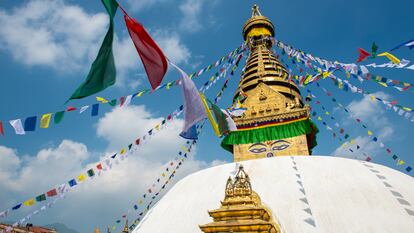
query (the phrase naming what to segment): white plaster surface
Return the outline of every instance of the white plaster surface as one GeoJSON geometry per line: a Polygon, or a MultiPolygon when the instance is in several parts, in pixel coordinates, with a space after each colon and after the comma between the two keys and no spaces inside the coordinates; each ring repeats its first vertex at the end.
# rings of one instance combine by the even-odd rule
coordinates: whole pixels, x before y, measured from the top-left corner
{"type": "MultiPolygon", "coordinates": [[[[414,212],[411,216],[406,209],[414,211],[414,178],[393,169],[377,164],[342,158],[323,156],[295,156],[294,160],[298,170],[293,169],[292,157],[278,157],[246,161],[242,162],[251,179],[252,187],[260,196],[263,202],[272,212],[275,219],[279,224],[283,232],[290,233],[314,232],[337,233],[414,233],[414,212]],[[299,174],[308,200],[308,205],[299,199],[305,197],[299,190],[297,173],[299,174]],[[315,221],[315,227],[303,220],[310,218],[315,221]],[[312,216],[304,211],[308,206],[312,210],[312,216]],[[396,198],[402,199],[409,203],[401,204],[396,198]],[[392,186],[387,188],[383,181],[392,186]],[[399,194],[391,194],[391,189],[399,194]],[[377,175],[385,177],[381,179],[377,175]],[[364,166],[364,163],[371,167],[364,166]]],[[[212,221],[207,211],[218,208],[224,197],[224,191],[227,178],[234,175],[236,164],[230,163],[202,170],[186,177],[176,184],[148,213],[133,233],[190,233],[201,232],[198,226],[212,221]]]]}

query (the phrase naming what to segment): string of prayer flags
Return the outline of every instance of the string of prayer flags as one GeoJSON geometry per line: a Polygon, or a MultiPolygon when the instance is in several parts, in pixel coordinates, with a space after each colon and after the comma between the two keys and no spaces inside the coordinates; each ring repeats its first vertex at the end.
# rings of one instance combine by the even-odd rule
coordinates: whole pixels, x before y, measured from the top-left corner
{"type": "MultiPolygon", "coordinates": [[[[163,126],[181,114],[183,110],[183,105],[182,105],[171,114],[164,118],[161,122],[157,124],[143,136],[138,138],[132,143],[128,145],[128,152],[120,156],[125,156],[132,151],[136,150],[137,146],[140,146],[142,141],[147,141],[152,137],[147,137],[150,131],[154,134],[154,132],[157,132],[163,128],[163,126]],[[135,144],[135,148],[131,145],[135,144]]],[[[119,158],[117,157],[109,158],[102,160],[95,165],[98,176],[102,172],[110,170],[106,168],[108,168],[113,165],[110,159],[114,160],[119,158]]],[[[6,213],[1,215],[0,214],[0,218],[5,217],[12,211],[19,209],[23,205],[20,203],[0,213],[6,213]]],[[[45,191],[46,197],[52,197],[57,196],[58,192],[56,188],[53,188],[46,192],[45,191]]],[[[218,76],[212,81],[209,80],[201,89],[204,91],[208,90],[211,87],[210,82],[215,85],[215,81],[221,76],[218,76]]],[[[94,177],[95,173],[94,168],[89,168],[86,172],[90,178],[94,177]]],[[[78,185],[75,178],[72,178],[66,183],[70,186],[74,186],[78,185]]],[[[225,81],[225,83],[217,95],[218,95],[224,91],[227,86],[225,81]]],[[[219,99],[220,98],[215,98],[215,104],[219,99]]],[[[223,70],[222,74],[225,74],[225,70],[223,70]]],[[[81,179],[86,182],[86,177],[85,176],[85,180],[81,179]]],[[[20,128],[23,130],[23,127],[20,128]]],[[[61,185],[57,186],[60,187],[61,185]]],[[[186,154],[183,155],[186,156],[186,154]]]]}
{"type": "Polygon", "coordinates": [[[114,23],[113,19],[115,15],[116,11],[118,7],[118,3],[114,0],[101,0],[109,16],[109,27],[107,32],[105,36],[96,58],[92,64],[88,75],[85,80],[75,91],[69,99],[69,100],[76,99],[80,99],[94,94],[101,91],[114,84],[116,80],[116,70],[112,48],[113,39],[114,35],[114,23]]]}
{"type": "Polygon", "coordinates": [[[130,17],[122,7],[121,8],[124,14],[125,23],[131,38],[140,57],[143,64],[148,77],[148,79],[151,85],[152,89],[156,89],[160,85],[168,67],[167,58],[159,47],[151,37],[144,27],[134,19],[130,17]]]}
{"type": "MultiPolygon", "coordinates": [[[[43,199],[51,198],[55,196],[59,193],[56,188],[52,188],[52,189],[26,201],[18,204],[13,207],[8,209],[3,212],[7,214],[0,215],[0,218],[5,217],[12,211],[20,209],[23,206],[31,206],[38,202],[44,201],[43,199]],[[40,195],[42,200],[38,201],[40,195]]],[[[82,173],[75,178],[70,179],[67,183],[70,187],[73,187],[79,185],[79,183],[86,181],[88,177],[91,178],[95,176],[95,172],[93,168],[89,168],[85,173],[82,173]]],[[[104,167],[101,162],[97,163],[96,168],[99,175],[103,171],[110,170],[105,168],[105,167],[109,168],[112,164],[110,160],[105,159],[102,161],[106,161],[106,166],[104,167]]],[[[176,117],[179,116],[182,110],[182,107],[179,107],[180,111],[175,111],[167,117],[170,119],[169,121],[162,121],[163,123],[158,124],[164,125],[171,120],[176,117]]],[[[121,156],[126,156],[126,149],[122,148],[120,152],[121,156]]],[[[128,146],[129,151],[128,152],[132,150],[132,143],[131,146],[128,146]]],[[[110,159],[115,160],[115,156],[110,159]]],[[[149,136],[146,140],[150,140],[149,136]]],[[[56,186],[61,187],[62,185],[56,186]]],[[[158,129],[161,130],[161,128],[158,129]]]]}
{"type": "Polygon", "coordinates": [[[392,51],[398,49],[402,47],[407,47],[411,50],[413,47],[414,49],[414,39],[412,39],[410,40],[399,45],[398,45],[389,51],[392,51]]]}
{"type": "MultiPolygon", "coordinates": [[[[332,102],[333,102],[347,113],[366,130],[367,130],[367,135],[372,138],[372,141],[375,142],[379,143],[380,148],[383,148],[386,152],[386,153],[390,155],[391,153],[391,149],[387,147],[384,143],[379,140],[377,136],[375,136],[373,132],[369,129],[366,128],[368,128],[366,124],[359,118],[353,115],[351,111],[347,110],[345,106],[338,102],[336,98],[333,97],[331,98],[332,102]]],[[[307,92],[311,94],[313,98],[318,98],[310,91],[312,90],[307,89],[307,92]]],[[[400,159],[397,155],[393,154],[393,159],[399,159],[405,163],[405,161],[400,159]]],[[[323,92],[328,95],[328,93],[330,93],[327,89],[322,87],[323,92]]],[[[317,104],[321,106],[323,110],[325,108],[321,103],[319,100],[317,104]]],[[[342,128],[341,127],[340,132],[342,134],[344,133],[344,129],[342,128]]],[[[339,126],[339,125],[338,121],[337,123],[336,121],[335,126],[339,126]]],[[[407,170],[408,166],[406,169],[407,173],[408,172],[412,170],[410,169],[407,170]]],[[[350,144],[354,144],[351,139],[350,144]]],[[[357,149],[361,148],[359,147],[361,146],[357,145],[357,149]]],[[[333,120],[335,119],[331,117],[332,121],[333,120]]],[[[319,87],[321,86],[316,85],[319,87]]]]}
{"type": "MultiPolygon", "coordinates": [[[[125,106],[131,102],[133,98],[142,96],[144,93],[148,94],[152,94],[157,90],[164,89],[168,89],[172,86],[178,86],[178,80],[172,81],[164,85],[160,86],[155,90],[143,90],[127,96],[116,99],[109,100],[102,97],[96,97],[99,104],[108,104],[113,107],[117,106],[118,99],[122,106],[125,106]]],[[[85,105],[78,108],[73,106],[67,106],[65,110],[56,112],[52,114],[54,118],[54,123],[58,124],[62,122],[65,112],[74,112],[79,109],[79,114],[81,114],[92,106],[91,111],[91,117],[98,113],[99,107],[98,105],[85,105]]],[[[246,46],[242,45],[232,51],[227,55],[222,57],[214,63],[206,67],[214,67],[218,66],[227,59],[228,59],[229,64],[234,64],[233,56],[235,57],[246,51],[246,46]]],[[[18,119],[14,120],[10,120],[13,122],[14,133],[21,135],[25,135],[24,126],[20,127],[19,124],[18,119]]],[[[202,87],[204,88],[215,83],[226,70],[221,68],[220,71],[215,74],[210,81],[209,81],[202,87]]],[[[4,126],[1,120],[0,122],[0,134],[4,135],[5,133],[4,126]]],[[[37,120],[40,120],[44,114],[40,116],[37,116],[37,120]]],[[[194,73],[191,75],[194,77],[199,77],[194,73]]],[[[207,70],[203,68],[202,70],[207,70]]],[[[242,56],[239,56],[240,59],[242,56]]],[[[26,124],[30,125],[29,123],[26,124]]]]}

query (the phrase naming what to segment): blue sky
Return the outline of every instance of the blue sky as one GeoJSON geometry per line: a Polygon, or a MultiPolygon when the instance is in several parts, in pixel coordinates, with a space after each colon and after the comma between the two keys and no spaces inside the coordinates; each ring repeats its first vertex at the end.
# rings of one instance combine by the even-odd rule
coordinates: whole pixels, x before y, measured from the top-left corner
{"type": "MultiPolygon", "coordinates": [[[[85,114],[67,114],[62,123],[21,136],[15,135],[6,121],[65,109],[64,102],[84,79],[107,28],[107,16],[100,1],[77,1],[73,0],[49,1],[34,0],[30,1],[4,1],[0,3],[0,21],[3,26],[0,30],[0,65],[2,72],[0,83],[0,118],[5,125],[6,135],[0,137],[0,211],[31,197],[71,178],[104,155],[111,153],[133,141],[162,117],[174,111],[182,102],[181,89],[162,90],[133,100],[133,106],[113,109],[103,106],[98,117],[90,117],[89,112],[85,114]]],[[[325,0],[307,1],[267,1],[145,0],[141,1],[119,0],[129,13],[146,27],[171,59],[190,73],[212,63],[242,43],[241,31],[244,21],[250,17],[252,4],[258,3],[262,13],[271,19],[275,26],[277,39],[322,58],[347,63],[356,61],[358,47],[369,49],[372,42],[376,42],[380,51],[385,51],[400,43],[414,38],[411,28],[414,17],[411,11],[414,5],[412,1],[329,1],[325,0]]],[[[79,188],[53,208],[33,218],[31,222],[38,224],[61,222],[81,232],[91,232],[94,227],[103,227],[114,222],[159,175],[163,165],[175,156],[183,141],[176,136],[181,124],[179,119],[163,134],[154,138],[147,148],[102,177],[79,188]]],[[[390,148],[409,164],[414,164],[410,154],[413,123],[360,95],[339,90],[328,80],[322,80],[321,84],[331,91],[341,103],[348,106],[378,134],[390,148]]],[[[149,87],[140,61],[126,30],[119,10],[115,18],[116,36],[114,50],[118,74],[117,84],[98,94],[108,98],[124,96],[149,87]]],[[[196,170],[231,160],[231,154],[219,148],[220,139],[214,136],[210,127],[206,127],[192,159],[181,169],[178,178],[196,170]]],[[[368,142],[364,131],[328,99],[322,98],[322,102],[352,136],[357,139],[365,151],[373,156],[373,161],[400,170],[379,145],[368,142]]],[[[352,83],[387,99],[397,99],[402,106],[413,107],[412,92],[401,92],[369,82],[360,83],[352,78],[352,83]]],[[[356,156],[336,149],[341,145],[319,124],[318,144],[313,154],[334,154],[351,157],[356,156]]],[[[413,70],[378,68],[370,69],[371,73],[394,79],[412,83],[413,70]]],[[[237,71],[220,104],[223,108],[229,106],[240,76],[237,71]]],[[[396,57],[413,60],[413,51],[403,48],[395,52],[396,57]]],[[[69,105],[79,106],[96,102],[93,97],[70,102],[69,105]]],[[[35,209],[35,207],[14,214],[5,220],[13,221],[35,209]]],[[[170,70],[164,81],[176,80],[179,74],[170,70]]],[[[198,87],[211,76],[214,71],[195,80],[198,87]]],[[[223,82],[219,82],[206,96],[211,97],[216,94],[223,82]]],[[[319,89],[311,87],[318,96],[325,97],[319,89]]],[[[388,62],[385,58],[377,58],[377,64],[388,62]]]]}

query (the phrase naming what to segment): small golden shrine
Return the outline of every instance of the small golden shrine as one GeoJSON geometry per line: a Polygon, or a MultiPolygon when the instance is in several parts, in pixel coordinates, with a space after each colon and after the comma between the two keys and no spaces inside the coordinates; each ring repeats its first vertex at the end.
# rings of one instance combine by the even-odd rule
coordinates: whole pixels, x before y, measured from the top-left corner
{"type": "Polygon", "coordinates": [[[244,170],[241,164],[233,182],[231,177],[228,178],[225,190],[225,198],[221,203],[221,207],[215,210],[209,211],[209,215],[213,218],[213,222],[198,227],[204,232],[212,232],[216,233],[223,232],[245,232],[251,233],[255,232],[260,233],[280,233],[280,229],[277,223],[274,222],[270,212],[261,202],[261,200],[258,194],[252,190],[252,188],[249,177],[244,170]]]}
{"type": "Polygon", "coordinates": [[[237,127],[237,131],[232,131],[222,140],[222,147],[233,153],[235,162],[246,160],[276,156],[307,155],[311,154],[311,150],[316,144],[315,135],[318,129],[309,119],[310,110],[309,105],[303,103],[299,89],[292,79],[289,73],[272,52],[272,48],[274,41],[274,27],[269,19],[260,13],[258,6],[253,5],[251,18],[246,21],[243,28],[243,36],[250,51],[241,79],[233,99],[233,105],[231,109],[242,108],[246,109],[242,115],[232,117],[237,127]]]}

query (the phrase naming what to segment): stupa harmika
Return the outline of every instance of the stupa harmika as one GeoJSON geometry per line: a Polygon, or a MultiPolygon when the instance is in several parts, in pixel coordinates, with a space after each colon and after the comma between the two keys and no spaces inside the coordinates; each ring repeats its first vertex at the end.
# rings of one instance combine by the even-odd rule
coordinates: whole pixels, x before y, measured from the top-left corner
{"type": "Polygon", "coordinates": [[[289,74],[271,51],[274,26],[268,18],[262,16],[257,6],[254,6],[251,18],[243,26],[243,36],[251,50],[237,90],[234,97],[234,105],[240,101],[247,110],[243,116],[234,118],[238,130],[232,132],[223,139],[222,147],[233,153],[235,163],[225,164],[200,171],[190,175],[180,181],[151,209],[133,232],[138,233],[192,233],[196,232],[295,233],[323,232],[328,233],[392,233],[414,232],[414,178],[384,166],[366,162],[336,157],[320,156],[308,156],[315,145],[317,129],[309,119],[309,106],[303,102],[298,87],[288,79],[289,74]]]}

